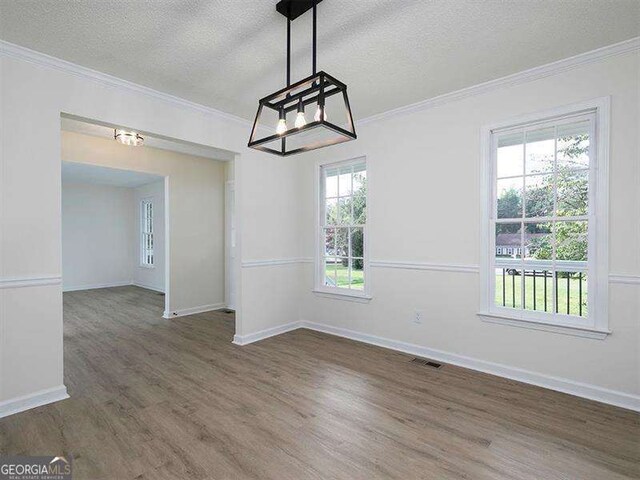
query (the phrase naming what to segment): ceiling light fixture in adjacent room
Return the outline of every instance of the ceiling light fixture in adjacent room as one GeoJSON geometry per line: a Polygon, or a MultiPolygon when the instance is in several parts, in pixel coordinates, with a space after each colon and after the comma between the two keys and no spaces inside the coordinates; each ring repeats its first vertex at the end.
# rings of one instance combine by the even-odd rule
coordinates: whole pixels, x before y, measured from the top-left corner
{"type": "Polygon", "coordinates": [[[260,100],[248,145],[249,147],[282,156],[295,154],[356,139],[357,138],[347,93],[347,86],[325,72],[316,72],[317,56],[317,4],[323,0],[280,0],[276,6],[276,10],[287,18],[287,50],[286,87],[260,100]],[[290,80],[291,74],[291,22],[312,8],[313,15],[312,75],[292,85],[290,80]],[[305,115],[305,107],[310,105],[316,106],[313,121],[307,122],[305,115]],[[293,126],[287,122],[287,114],[295,115],[293,126]],[[332,122],[328,121],[327,108],[331,109],[332,122]],[[260,136],[265,127],[267,129],[264,136],[260,136]]]}
{"type": "Polygon", "coordinates": [[[135,131],[129,131],[121,129],[114,129],[114,139],[120,143],[124,145],[131,146],[143,146],[144,142],[144,138],[135,131]]]}

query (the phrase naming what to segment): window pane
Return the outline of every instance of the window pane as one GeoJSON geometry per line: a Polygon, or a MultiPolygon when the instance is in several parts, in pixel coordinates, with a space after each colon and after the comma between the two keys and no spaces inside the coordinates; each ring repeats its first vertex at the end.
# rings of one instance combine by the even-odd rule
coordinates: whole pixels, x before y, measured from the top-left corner
{"type": "Polygon", "coordinates": [[[352,202],[353,202],[353,220],[354,224],[362,224],[366,223],[366,193],[367,189],[365,172],[354,173],[354,190],[352,202]]]}
{"type": "Polygon", "coordinates": [[[364,290],[364,273],[363,269],[364,265],[363,259],[356,259],[351,259],[351,281],[350,288],[358,290],[364,290]]]}
{"type": "Polygon", "coordinates": [[[351,246],[351,250],[350,257],[364,258],[364,234],[362,228],[351,228],[350,231],[351,246]]]}
{"type": "Polygon", "coordinates": [[[554,168],[555,154],[555,129],[553,127],[536,130],[526,132],[526,147],[525,168],[526,174],[549,172],[553,172],[554,168]]]}
{"type": "Polygon", "coordinates": [[[522,290],[522,270],[513,268],[495,268],[495,305],[511,308],[521,308],[522,290]]]}
{"type": "Polygon", "coordinates": [[[337,172],[334,168],[326,171],[325,176],[326,174],[325,183],[325,197],[329,198],[330,197],[338,197],[338,181],[337,172]]]}
{"type": "Polygon", "coordinates": [[[521,223],[501,223],[496,225],[496,235],[495,239],[496,253],[496,258],[516,258],[518,253],[518,249],[521,248],[522,235],[521,234],[521,223]]]}
{"type": "Polygon", "coordinates": [[[344,167],[340,169],[340,173],[338,182],[339,196],[346,196],[351,194],[352,190],[352,175],[351,171],[352,171],[351,167],[344,167]]]}
{"type": "Polygon", "coordinates": [[[349,288],[349,261],[347,257],[336,258],[336,262],[337,287],[349,288]]]}
{"type": "Polygon", "coordinates": [[[353,181],[353,191],[355,195],[358,191],[366,185],[366,171],[357,168],[354,168],[353,181]]]}
{"type": "Polygon", "coordinates": [[[517,178],[498,180],[497,183],[497,218],[522,218],[522,197],[523,177],[517,177],[517,178]]]}
{"type": "Polygon", "coordinates": [[[584,121],[558,127],[557,153],[558,161],[558,166],[559,170],[566,169],[589,168],[589,150],[590,140],[589,136],[590,128],[590,121],[584,121]]]}
{"type": "Polygon", "coordinates": [[[354,215],[353,220],[353,224],[357,225],[361,225],[366,224],[366,217],[367,213],[366,206],[366,198],[362,197],[358,198],[359,197],[354,197],[354,202],[353,209],[354,215]]]}
{"type": "Polygon", "coordinates": [[[554,175],[538,175],[534,176],[526,177],[525,181],[526,197],[525,217],[548,217],[553,215],[554,205],[554,188],[553,190],[554,179],[554,175]]]}
{"type": "Polygon", "coordinates": [[[349,237],[348,239],[349,232],[349,228],[344,227],[344,228],[335,228],[336,236],[336,255],[344,257],[349,256],[349,237]]]}
{"type": "Polygon", "coordinates": [[[553,246],[552,223],[525,223],[525,230],[524,240],[525,244],[525,259],[546,260],[552,260],[553,256],[553,246]]]}
{"type": "Polygon", "coordinates": [[[524,286],[524,308],[528,310],[547,312],[553,312],[553,275],[551,271],[543,269],[539,270],[527,269],[523,278],[524,286]]]}
{"type": "Polygon", "coordinates": [[[324,286],[330,286],[335,287],[337,284],[336,273],[337,259],[332,257],[333,258],[325,258],[325,273],[324,286]]]}
{"type": "Polygon", "coordinates": [[[336,240],[335,229],[331,228],[327,228],[329,229],[324,229],[324,233],[325,255],[328,256],[336,256],[336,240]]]}
{"type": "Polygon", "coordinates": [[[325,206],[325,225],[334,225],[338,223],[338,200],[334,198],[335,199],[327,199],[325,206]]]}
{"type": "Polygon", "coordinates": [[[572,216],[587,215],[588,211],[588,195],[589,175],[589,171],[581,171],[559,170],[557,178],[557,193],[558,197],[557,212],[557,216],[572,216]]]}
{"type": "Polygon", "coordinates": [[[587,309],[588,305],[587,300],[587,274],[580,272],[556,272],[556,301],[555,310],[557,313],[576,316],[586,317],[588,313],[587,309]]]}
{"type": "Polygon", "coordinates": [[[339,198],[338,200],[339,214],[338,223],[344,225],[353,223],[352,209],[353,205],[353,201],[352,197],[346,197],[344,198],[339,198]]]}
{"type": "Polygon", "coordinates": [[[566,261],[587,261],[588,251],[588,221],[573,221],[571,222],[556,222],[555,227],[556,245],[556,259],[566,261]]]}
{"type": "Polygon", "coordinates": [[[523,174],[523,133],[517,133],[515,134],[504,134],[500,136],[498,140],[497,159],[497,178],[518,176],[523,174]]]}

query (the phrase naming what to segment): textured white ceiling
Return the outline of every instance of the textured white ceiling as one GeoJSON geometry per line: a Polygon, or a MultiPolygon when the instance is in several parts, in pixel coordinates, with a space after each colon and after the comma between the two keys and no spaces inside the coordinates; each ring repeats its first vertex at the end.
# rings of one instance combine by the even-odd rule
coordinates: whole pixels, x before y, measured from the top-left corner
{"type": "MultiPolygon", "coordinates": [[[[348,84],[355,118],[364,117],[608,45],[640,35],[640,0],[324,0],[318,7],[319,67],[348,84]]],[[[258,99],[284,86],[286,20],[275,11],[276,0],[0,0],[0,38],[20,45],[252,120],[258,99]]],[[[310,74],[310,13],[293,22],[293,80],[310,74]]]]}

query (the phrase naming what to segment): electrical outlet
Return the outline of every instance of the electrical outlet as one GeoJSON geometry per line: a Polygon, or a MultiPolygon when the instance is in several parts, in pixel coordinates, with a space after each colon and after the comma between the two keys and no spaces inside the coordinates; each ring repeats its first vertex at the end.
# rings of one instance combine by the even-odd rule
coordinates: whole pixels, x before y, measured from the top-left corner
{"type": "Polygon", "coordinates": [[[414,312],[413,323],[418,325],[421,324],[422,324],[423,318],[423,312],[417,310],[414,312]]]}

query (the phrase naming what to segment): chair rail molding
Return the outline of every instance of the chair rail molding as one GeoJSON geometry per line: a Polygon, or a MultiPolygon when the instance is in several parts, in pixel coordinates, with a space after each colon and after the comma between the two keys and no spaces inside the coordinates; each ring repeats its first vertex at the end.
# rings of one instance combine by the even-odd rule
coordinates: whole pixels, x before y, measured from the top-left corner
{"type": "Polygon", "coordinates": [[[40,275],[6,278],[0,278],[0,289],[2,289],[32,287],[48,285],[62,285],[62,279],[60,275],[52,275],[40,274],[40,275]]]}
{"type": "Polygon", "coordinates": [[[640,285],[640,275],[622,274],[609,274],[609,283],[619,284],[640,285]]]}
{"type": "Polygon", "coordinates": [[[290,258],[276,258],[272,259],[252,260],[242,261],[242,268],[249,268],[262,267],[283,265],[302,264],[309,263],[313,263],[313,258],[309,257],[294,257],[290,258]]]}
{"type": "Polygon", "coordinates": [[[419,270],[437,271],[463,273],[479,273],[479,266],[475,265],[454,264],[406,261],[397,261],[375,260],[370,262],[370,266],[376,268],[391,268],[396,269],[419,270]]]}

